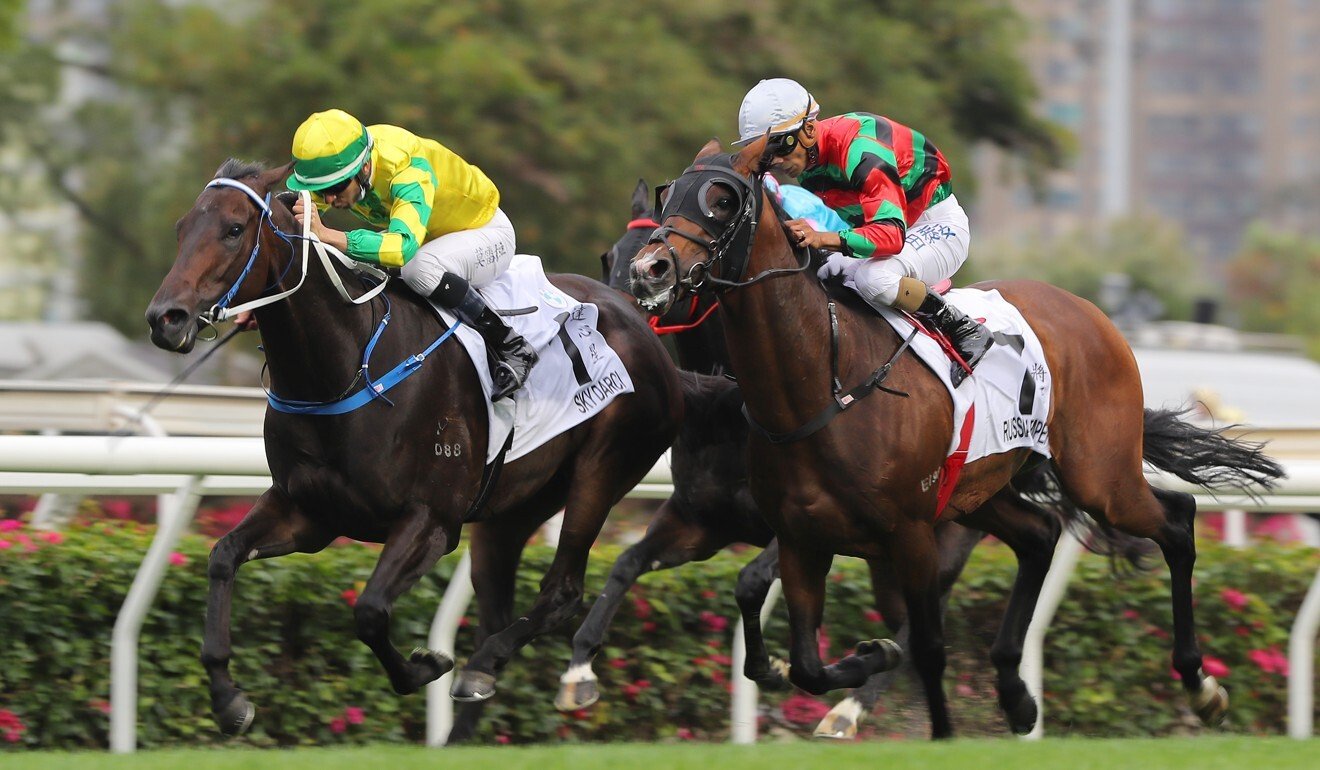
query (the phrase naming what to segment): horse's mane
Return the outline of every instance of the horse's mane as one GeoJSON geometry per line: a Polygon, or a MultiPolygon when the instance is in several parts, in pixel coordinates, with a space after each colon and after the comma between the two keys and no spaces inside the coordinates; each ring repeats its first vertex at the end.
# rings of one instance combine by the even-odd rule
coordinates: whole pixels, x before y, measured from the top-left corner
{"type": "Polygon", "coordinates": [[[237,158],[229,158],[220,165],[213,178],[223,178],[240,179],[253,176],[257,176],[268,170],[265,165],[259,162],[242,160],[237,158]]]}

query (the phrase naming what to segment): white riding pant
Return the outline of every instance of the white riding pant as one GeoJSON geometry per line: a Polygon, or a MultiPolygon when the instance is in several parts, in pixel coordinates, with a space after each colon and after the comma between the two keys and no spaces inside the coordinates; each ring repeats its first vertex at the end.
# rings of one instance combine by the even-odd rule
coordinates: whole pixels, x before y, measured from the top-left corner
{"type": "Polygon", "coordinates": [[[516,241],[514,228],[509,218],[498,208],[489,222],[478,228],[446,234],[425,242],[402,268],[402,279],[416,292],[422,296],[429,296],[437,287],[444,273],[448,272],[460,276],[477,288],[490,283],[507,269],[515,252],[516,241]]]}
{"type": "Polygon", "coordinates": [[[970,242],[970,233],[967,215],[954,196],[950,196],[926,210],[907,231],[904,246],[898,254],[886,259],[866,259],[845,283],[874,306],[892,306],[898,296],[899,280],[903,277],[915,278],[930,285],[951,277],[967,259],[970,242]]]}

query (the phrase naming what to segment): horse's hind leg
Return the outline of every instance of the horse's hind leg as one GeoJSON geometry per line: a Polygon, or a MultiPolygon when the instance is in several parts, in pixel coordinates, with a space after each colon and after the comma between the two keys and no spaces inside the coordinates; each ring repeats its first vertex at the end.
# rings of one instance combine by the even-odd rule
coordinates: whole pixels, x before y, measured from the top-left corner
{"type": "Polygon", "coordinates": [[[285,555],[297,551],[312,553],[321,550],[333,540],[334,534],[325,531],[299,511],[291,501],[273,488],[265,492],[237,526],[218,541],[211,552],[208,569],[209,586],[201,662],[209,677],[213,715],[221,732],[227,735],[241,734],[249,727],[256,709],[231,678],[228,665],[232,654],[231,639],[231,609],[233,586],[238,568],[243,562],[285,555]]]}
{"type": "Polygon", "coordinates": [[[818,630],[822,622],[826,581],[833,555],[827,552],[806,552],[780,541],[780,572],[790,619],[791,639],[791,654],[790,681],[796,686],[812,694],[820,694],[832,689],[860,686],[870,675],[895,668],[902,660],[902,652],[898,645],[888,639],[858,643],[855,653],[829,665],[823,665],[819,655],[818,630]]]}
{"type": "Polygon", "coordinates": [[[676,567],[694,560],[707,558],[729,542],[695,521],[690,521],[676,514],[674,500],[670,498],[663,503],[642,539],[622,553],[611,568],[606,584],[573,639],[573,653],[569,669],[561,678],[561,686],[555,700],[555,707],[561,711],[569,712],[592,706],[599,698],[597,678],[591,668],[592,660],[602,645],[606,632],[629,590],[641,575],[651,571],[676,567]]]}
{"type": "Polygon", "coordinates": [[[1012,548],[1018,560],[1018,571],[998,635],[991,649],[991,659],[997,670],[999,704],[1015,734],[1024,735],[1034,728],[1038,713],[1038,706],[1019,674],[1024,642],[1062,527],[1057,517],[1011,491],[1005,490],[959,521],[991,533],[1012,548]]]}
{"type": "Polygon", "coordinates": [[[1196,638],[1193,605],[1192,576],[1196,555],[1194,532],[1195,500],[1189,495],[1150,487],[1141,473],[1141,437],[1138,431],[1129,444],[1117,442],[1085,452],[1073,450],[1055,458],[1065,493],[1083,509],[1128,535],[1151,538],[1161,549],[1170,572],[1174,634],[1173,667],[1179,674],[1194,709],[1204,724],[1219,724],[1228,710],[1228,694],[1213,677],[1202,673],[1202,656],[1196,638]],[[1114,446],[1124,447],[1130,455],[1124,463],[1112,457],[1114,446]],[[1106,457],[1105,462],[1096,462],[1091,458],[1106,457]]]}
{"type": "MultiPolygon", "coordinates": [[[[872,675],[863,685],[852,692],[825,716],[815,730],[813,737],[844,740],[855,737],[860,720],[875,708],[881,695],[890,688],[899,668],[872,675]]],[[[983,537],[982,532],[952,523],[941,523],[934,528],[939,556],[939,582],[941,593],[940,614],[945,617],[952,588],[960,576],[973,550],[983,537]]],[[[875,605],[898,645],[906,650],[910,645],[906,607],[888,563],[873,562],[869,564],[875,605]]]]}
{"type": "Polygon", "coordinates": [[[433,567],[440,557],[451,550],[448,531],[434,520],[429,507],[413,504],[391,528],[376,566],[353,610],[359,639],[371,649],[383,666],[395,691],[400,694],[410,694],[451,670],[454,662],[445,655],[422,648],[415,648],[409,659],[405,659],[389,640],[390,616],[395,600],[433,567]]]}

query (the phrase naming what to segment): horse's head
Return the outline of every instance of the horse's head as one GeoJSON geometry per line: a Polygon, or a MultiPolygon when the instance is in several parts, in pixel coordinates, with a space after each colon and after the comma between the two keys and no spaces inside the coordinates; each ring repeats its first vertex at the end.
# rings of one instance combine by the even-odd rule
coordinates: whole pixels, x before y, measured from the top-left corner
{"type": "Polygon", "coordinates": [[[215,178],[238,181],[256,195],[254,200],[243,188],[212,184],[203,189],[191,210],[176,223],[178,250],[175,262],[148,306],[146,317],[151,329],[152,343],[164,349],[185,353],[192,349],[200,325],[209,321],[202,316],[209,310],[256,297],[278,278],[271,278],[279,266],[273,265],[274,248],[260,248],[263,239],[276,239],[275,229],[262,226],[268,217],[277,216],[286,227],[292,219],[286,205],[272,201],[269,192],[289,175],[292,165],[270,170],[231,159],[221,166],[215,178]]]}
{"type": "Polygon", "coordinates": [[[736,154],[722,154],[720,143],[712,138],[697,155],[693,164],[672,184],[660,217],[661,227],[654,232],[647,246],[633,257],[631,289],[643,307],[656,314],[664,314],[683,294],[704,294],[738,286],[747,268],[758,223],[767,206],[761,178],[766,166],[766,139],[757,140],[736,154]]]}
{"type": "Polygon", "coordinates": [[[632,196],[631,207],[631,217],[626,230],[610,249],[601,255],[603,281],[613,288],[625,292],[630,291],[630,270],[632,257],[645,245],[653,232],[659,226],[656,220],[660,207],[659,194],[652,204],[651,189],[645,180],[640,178],[632,196]]]}

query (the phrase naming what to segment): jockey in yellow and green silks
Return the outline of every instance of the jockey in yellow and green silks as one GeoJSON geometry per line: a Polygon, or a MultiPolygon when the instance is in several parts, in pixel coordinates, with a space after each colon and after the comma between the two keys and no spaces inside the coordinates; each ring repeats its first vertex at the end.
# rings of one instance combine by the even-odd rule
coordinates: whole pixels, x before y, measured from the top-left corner
{"type": "Polygon", "coordinates": [[[520,389],[537,358],[535,350],[487,306],[476,289],[489,283],[506,270],[515,252],[515,233],[509,218],[499,209],[500,192],[486,174],[438,142],[385,123],[368,126],[342,110],[333,109],[311,115],[295,132],[292,148],[294,167],[287,184],[290,189],[311,191],[316,208],[305,213],[300,202],[293,209],[300,224],[309,215],[311,232],[324,242],[340,249],[355,260],[401,269],[402,279],[417,293],[430,297],[481,333],[490,356],[495,401],[520,389]],[[331,207],[345,209],[371,226],[342,232],[322,224],[319,212],[331,207]]]}

